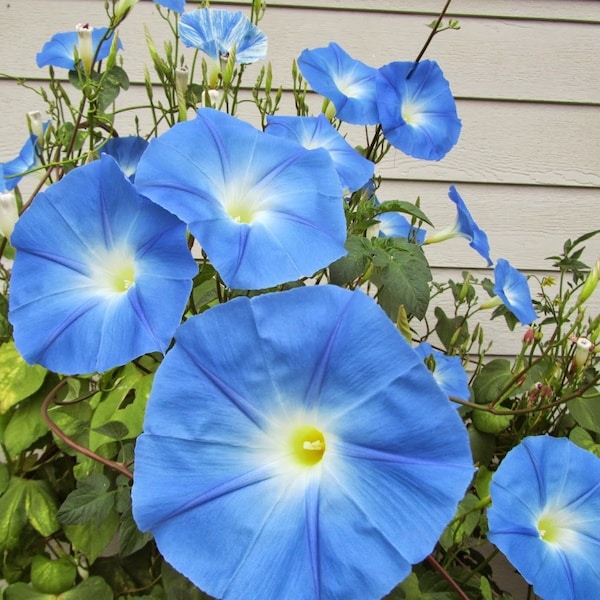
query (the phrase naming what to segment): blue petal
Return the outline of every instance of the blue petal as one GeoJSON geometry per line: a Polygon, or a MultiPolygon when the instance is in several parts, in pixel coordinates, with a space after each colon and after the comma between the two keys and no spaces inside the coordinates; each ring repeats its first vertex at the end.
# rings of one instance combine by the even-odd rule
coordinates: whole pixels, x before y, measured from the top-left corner
{"type": "Polygon", "coordinates": [[[324,150],[310,151],[288,140],[274,138],[231,116],[209,109],[202,109],[195,120],[179,124],[152,142],[140,161],[135,184],[141,192],[186,222],[226,284],[232,288],[255,289],[269,287],[310,275],[345,254],[344,244],[346,231],[341,185],[332,164],[324,150]]]}
{"type": "Polygon", "coordinates": [[[457,214],[455,226],[457,234],[469,240],[469,245],[487,260],[488,266],[493,265],[490,255],[490,249],[488,239],[486,233],[478,227],[471,215],[462,198],[457,191],[454,185],[450,185],[448,197],[455,203],[457,210],[457,214]]]}
{"type": "Polygon", "coordinates": [[[375,82],[376,70],[351,57],[339,46],[332,41],[327,47],[303,51],[298,59],[298,64],[303,76],[314,90],[318,93],[332,101],[336,109],[336,117],[346,122],[355,124],[372,125],[379,122],[377,106],[375,82]]]}
{"type": "MultiPolygon", "coordinates": [[[[468,383],[468,376],[463,366],[460,358],[456,356],[450,356],[433,348],[428,342],[423,342],[415,348],[418,355],[424,360],[431,356],[435,359],[435,368],[433,372],[434,378],[446,395],[469,401],[470,394],[468,383]]],[[[455,404],[457,409],[459,404],[455,404]]]]}
{"type": "Polygon", "coordinates": [[[186,46],[199,49],[215,60],[228,56],[235,49],[235,62],[243,64],[251,63],[265,59],[267,52],[267,38],[242,12],[206,8],[183,14],[179,23],[179,31],[181,39],[186,46]]]}
{"type": "Polygon", "coordinates": [[[4,185],[6,190],[13,190],[23,177],[24,173],[40,165],[41,161],[37,153],[37,145],[38,135],[31,134],[20,151],[18,156],[12,160],[7,162],[2,165],[3,169],[4,185]]]}
{"type": "Polygon", "coordinates": [[[185,4],[186,0],[154,0],[155,3],[167,8],[173,11],[182,14],[185,8],[185,4]]]}
{"type": "Polygon", "coordinates": [[[144,138],[137,136],[128,136],[126,137],[120,137],[111,139],[102,146],[101,151],[113,157],[123,172],[131,181],[135,181],[135,174],[140,157],[148,146],[148,142],[144,138]]]}
{"type": "Polygon", "coordinates": [[[374,175],[374,163],[365,158],[356,151],[331,124],[325,115],[321,114],[317,117],[267,116],[267,133],[296,141],[308,149],[322,148],[328,151],[343,187],[351,192],[363,187],[374,175]]]}
{"type": "Polygon", "coordinates": [[[457,115],[455,102],[446,79],[437,63],[429,60],[423,60],[413,69],[414,62],[393,62],[380,68],[377,73],[376,84],[378,113],[384,134],[390,143],[409,156],[429,160],[440,160],[457,143],[461,128],[461,122],[457,115]]]}
{"type": "Polygon", "coordinates": [[[537,319],[526,277],[516,269],[506,260],[501,258],[497,261],[494,271],[495,280],[494,289],[494,293],[501,298],[506,307],[512,312],[523,325],[528,325],[537,319]]]}
{"type": "Polygon", "coordinates": [[[106,370],[151,351],[165,351],[179,322],[191,288],[191,280],[197,268],[187,248],[184,225],[175,217],[136,193],[112,158],[104,155],[101,160],[76,169],[42,193],[18,221],[11,239],[17,251],[10,286],[10,317],[17,347],[27,361],[41,364],[54,371],[71,374],[106,370]],[[105,287],[98,274],[111,266],[103,263],[116,253],[118,260],[122,249],[135,263],[134,280],[129,288],[117,293],[105,287]]]}
{"type": "Polygon", "coordinates": [[[540,436],[527,438],[507,454],[494,476],[491,486],[492,507],[488,510],[489,539],[496,544],[529,583],[533,585],[537,593],[548,600],[575,600],[594,596],[600,586],[600,482],[600,459],[564,438],[540,436]],[[539,519],[548,511],[563,515],[559,525],[572,531],[565,537],[549,542],[542,537],[538,529],[539,519]]]}
{"type": "MultiPolygon", "coordinates": [[[[37,67],[51,66],[65,68],[71,70],[75,69],[74,56],[74,50],[78,45],[78,35],[76,31],[71,31],[56,34],[46,43],[36,57],[37,67]]],[[[108,30],[107,27],[93,28],[92,37],[93,49],[95,53],[102,39],[108,30]]],[[[105,59],[109,55],[114,33],[108,39],[103,42],[96,57],[98,61],[105,59]]],[[[120,39],[118,42],[118,49],[123,49],[120,39]]]]}
{"type": "Polygon", "coordinates": [[[207,593],[223,598],[326,600],[380,598],[409,573],[411,564],[428,555],[471,480],[472,465],[465,428],[422,362],[378,306],[367,295],[330,286],[313,286],[249,298],[239,297],[187,320],[177,331],[175,344],[157,371],[136,453],[133,511],[139,527],[152,530],[165,559],[207,593]],[[298,467],[290,456],[288,432],[297,423],[314,422],[326,432],[327,448],[320,464],[312,468],[298,467]],[[390,360],[381,361],[380,348],[385,347],[390,360]]]}
{"type": "Polygon", "coordinates": [[[375,217],[379,223],[379,237],[400,237],[410,239],[415,239],[418,244],[423,244],[427,232],[423,229],[412,226],[403,214],[396,212],[383,212],[375,217]]]}

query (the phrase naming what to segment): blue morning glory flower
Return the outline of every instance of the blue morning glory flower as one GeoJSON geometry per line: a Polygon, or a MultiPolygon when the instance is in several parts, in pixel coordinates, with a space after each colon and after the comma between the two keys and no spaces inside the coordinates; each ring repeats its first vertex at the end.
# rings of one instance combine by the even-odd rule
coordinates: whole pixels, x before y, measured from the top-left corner
{"type": "Polygon", "coordinates": [[[488,512],[489,538],[506,556],[527,582],[533,585],[535,593],[547,600],[575,600],[597,598],[600,590],[600,459],[564,438],[539,436],[527,438],[510,451],[501,463],[493,478],[490,489],[492,505],[488,512]]]}
{"type": "Polygon", "coordinates": [[[354,124],[371,125],[379,123],[375,84],[376,70],[351,57],[336,43],[332,42],[326,47],[303,51],[297,61],[303,76],[308,82],[314,91],[331,100],[336,109],[336,117],[343,121],[354,124]]]}
{"type": "MultiPolygon", "coordinates": [[[[78,47],[79,39],[77,30],[54,34],[51,39],[45,43],[42,49],[36,56],[37,67],[51,66],[65,68],[71,70],[75,69],[75,64],[74,49],[78,47]]],[[[109,29],[105,27],[100,28],[93,28],[92,33],[92,53],[95,54],[100,43],[109,29]]],[[[102,43],[95,60],[104,60],[109,54],[112,42],[113,34],[102,43]]],[[[122,49],[122,45],[119,39],[117,48],[122,49]]]]}
{"type": "Polygon", "coordinates": [[[5,163],[1,164],[2,170],[2,187],[9,191],[14,189],[22,179],[25,173],[41,165],[41,161],[38,152],[38,136],[31,133],[27,140],[21,149],[17,157],[5,163]]]}
{"type": "Polygon", "coordinates": [[[125,137],[112,138],[101,147],[100,152],[105,153],[113,157],[125,175],[133,182],[135,179],[135,175],[140,158],[147,147],[148,143],[145,139],[139,136],[127,136],[125,137]]]}
{"type": "Polygon", "coordinates": [[[385,137],[394,146],[406,154],[416,158],[431,160],[440,160],[457,143],[461,128],[461,122],[457,115],[455,102],[446,79],[437,63],[429,60],[423,60],[413,69],[414,62],[393,62],[380,68],[377,73],[376,84],[378,113],[385,137]]]}
{"type": "Polygon", "coordinates": [[[530,290],[528,285],[527,278],[510,264],[506,259],[498,259],[494,271],[494,275],[495,281],[493,290],[496,295],[500,297],[505,306],[512,312],[523,325],[529,325],[538,318],[533,306],[530,290]]]}
{"type": "Polygon", "coordinates": [[[242,296],[189,319],[176,332],[176,343],[158,369],[145,416],[144,433],[137,439],[132,497],[134,518],[141,529],[151,531],[164,558],[205,592],[217,598],[320,600],[379,599],[409,574],[411,566],[430,553],[470,481],[473,471],[466,429],[424,364],[373,300],[360,291],[351,292],[334,286],[311,286],[248,298],[242,296]],[[386,361],[381,361],[381,348],[386,348],[386,361]]]}
{"type": "Polygon", "coordinates": [[[186,0],[152,0],[156,3],[173,11],[182,14],[185,8],[185,4],[186,0]]]}
{"type": "Polygon", "coordinates": [[[343,187],[351,193],[365,185],[373,176],[375,165],[356,151],[332,125],[325,115],[321,114],[317,117],[279,116],[267,116],[268,125],[266,129],[267,133],[293,140],[299,143],[307,149],[323,148],[329,152],[343,187]]]}
{"type": "Polygon", "coordinates": [[[138,194],[111,157],[103,155],[100,160],[75,169],[38,196],[16,224],[11,241],[17,250],[10,285],[10,306],[9,319],[13,326],[16,346],[27,362],[40,364],[51,370],[67,374],[100,372],[125,363],[147,352],[166,350],[179,323],[191,289],[191,279],[198,270],[187,248],[184,225],[174,216],[138,194]]]}
{"type": "Polygon", "coordinates": [[[237,12],[217,9],[203,8],[182,15],[179,24],[180,38],[186,46],[199,49],[216,61],[222,57],[227,58],[235,47],[235,63],[246,64],[265,59],[267,52],[267,38],[241,11],[237,12]]]}
{"type": "MultiPolygon", "coordinates": [[[[445,394],[451,396],[464,400],[469,400],[470,396],[470,392],[468,384],[468,376],[463,366],[461,359],[457,356],[449,356],[443,352],[436,350],[427,342],[421,342],[415,349],[418,355],[424,360],[432,357],[435,363],[435,367],[432,372],[435,380],[445,394]]],[[[454,407],[459,408],[458,403],[454,407]]]]}
{"type": "Polygon", "coordinates": [[[400,237],[409,239],[413,239],[419,244],[423,244],[426,236],[426,230],[413,226],[409,220],[402,214],[398,212],[385,212],[376,216],[377,221],[379,222],[378,233],[380,237],[400,237]]]}
{"type": "Polygon", "coordinates": [[[309,150],[294,142],[267,134],[236,118],[206,107],[198,111],[196,119],[180,123],[152,141],[140,160],[136,176],[136,186],[145,195],[186,222],[227,286],[240,289],[257,289],[270,287],[311,275],[345,254],[346,225],[340,181],[327,152],[321,149],[309,150]]]}
{"type": "Polygon", "coordinates": [[[450,185],[448,197],[455,203],[457,210],[457,214],[456,219],[453,225],[428,237],[425,243],[428,244],[434,243],[457,237],[462,237],[468,240],[471,247],[487,260],[488,266],[493,265],[490,255],[490,249],[488,239],[486,233],[478,227],[471,215],[462,198],[457,191],[454,185],[450,185]]]}

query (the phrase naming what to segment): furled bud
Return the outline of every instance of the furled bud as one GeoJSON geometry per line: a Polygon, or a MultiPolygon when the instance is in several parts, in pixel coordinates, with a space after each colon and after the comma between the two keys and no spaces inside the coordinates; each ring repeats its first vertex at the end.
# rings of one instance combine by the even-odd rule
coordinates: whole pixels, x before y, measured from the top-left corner
{"type": "Polygon", "coordinates": [[[188,87],[189,72],[186,67],[182,66],[177,68],[175,72],[176,93],[177,95],[178,107],[179,121],[185,121],[187,118],[187,109],[186,94],[188,87]]]}
{"type": "Polygon", "coordinates": [[[593,267],[587,277],[580,291],[579,297],[576,302],[576,306],[579,306],[589,299],[589,298],[595,290],[600,280],[600,260],[598,260],[593,267]]]}
{"type": "Polygon", "coordinates": [[[27,118],[28,126],[30,133],[38,137],[38,142],[40,145],[43,138],[43,128],[42,113],[39,111],[31,111],[27,113],[27,118]]]}
{"type": "Polygon", "coordinates": [[[85,73],[89,75],[92,69],[94,54],[92,36],[93,28],[87,24],[77,24],[76,29],[78,36],[78,55],[82,62],[85,73]]]}
{"type": "Polygon", "coordinates": [[[573,358],[573,364],[575,368],[580,369],[585,365],[589,358],[590,354],[594,351],[595,347],[593,343],[589,339],[585,337],[576,337],[571,340],[576,344],[575,352],[573,358]]]}
{"type": "Polygon", "coordinates": [[[17,203],[15,194],[13,190],[0,193],[0,234],[9,240],[15,225],[19,217],[17,203]]]}
{"type": "Polygon", "coordinates": [[[129,12],[134,5],[137,4],[138,0],[118,0],[115,6],[114,11],[114,17],[115,21],[113,26],[115,26],[122,22],[126,17],[129,12]]]}

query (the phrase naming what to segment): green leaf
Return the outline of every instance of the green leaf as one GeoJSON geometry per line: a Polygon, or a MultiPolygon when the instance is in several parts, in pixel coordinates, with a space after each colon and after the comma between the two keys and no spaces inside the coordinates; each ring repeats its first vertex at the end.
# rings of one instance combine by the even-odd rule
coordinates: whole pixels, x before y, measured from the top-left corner
{"type": "Polygon", "coordinates": [[[496,415],[486,411],[474,409],[471,416],[474,426],[480,431],[485,433],[496,434],[501,432],[508,428],[514,416],[512,415],[496,415]]]}
{"type": "Polygon", "coordinates": [[[41,415],[41,406],[44,400],[43,396],[38,398],[30,398],[21,402],[18,409],[14,411],[10,420],[6,427],[4,434],[4,443],[11,457],[15,457],[23,451],[30,447],[35,441],[49,432],[49,428],[44,421],[41,415]]]}
{"type": "Polygon", "coordinates": [[[493,600],[492,590],[489,581],[485,577],[481,577],[480,582],[480,586],[481,596],[482,600],[493,600]]]}
{"type": "Polygon", "coordinates": [[[512,381],[511,364],[509,360],[505,359],[494,359],[484,366],[473,382],[473,389],[475,402],[479,404],[490,404],[496,401],[504,388],[512,381]]]}
{"type": "Polygon", "coordinates": [[[461,543],[470,536],[479,522],[481,511],[473,509],[478,504],[479,500],[475,495],[468,493],[459,505],[455,517],[444,531],[439,541],[443,548],[447,550],[453,546],[461,543]]]}
{"type": "Polygon", "coordinates": [[[122,556],[128,556],[136,552],[154,538],[150,532],[141,532],[138,528],[132,516],[131,508],[129,508],[121,514],[121,521],[119,531],[119,554],[122,556]]]}
{"type": "Polygon", "coordinates": [[[18,582],[8,586],[4,591],[3,600],[56,600],[56,596],[37,591],[27,584],[22,582],[18,582]]]}
{"type": "Polygon", "coordinates": [[[475,464],[486,466],[490,463],[494,456],[496,448],[496,438],[492,435],[481,431],[473,427],[469,427],[468,431],[472,455],[475,464]]]}
{"type": "Polygon", "coordinates": [[[584,449],[600,457],[600,444],[596,442],[590,433],[581,427],[574,427],[569,434],[569,439],[574,443],[584,449]]]}
{"type": "Polygon", "coordinates": [[[583,396],[572,400],[567,404],[569,412],[578,425],[596,433],[600,433],[600,398],[598,390],[594,389],[583,396]]]}
{"type": "Polygon", "coordinates": [[[31,480],[27,482],[28,484],[28,510],[27,515],[30,523],[42,536],[49,536],[61,527],[57,519],[57,503],[48,483],[44,480],[31,480]]]}
{"type": "Polygon", "coordinates": [[[10,480],[10,473],[8,468],[6,464],[0,463],[0,495],[2,495],[7,488],[10,480]]]}
{"type": "Polygon", "coordinates": [[[105,582],[103,578],[96,576],[91,576],[74,588],[62,594],[60,600],[113,600],[114,596],[113,592],[109,585],[105,582]]]}
{"type": "Polygon", "coordinates": [[[93,429],[96,432],[111,438],[115,440],[122,440],[128,437],[129,431],[126,425],[119,421],[111,421],[93,429]]]}
{"type": "Polygon", "coordinates": [[[370,241],[361,236],[349,236],[345,244],[348,254],[332,263],[329,267],[329,279],[331,283],[339,286],[343,286],[355,280],[366,271],[369,264],[372,253],[372,247],[370,241]]]}
{"type": "Polygon", "coordinates": [[[438,337],[447,351],[454,345],[461,345],[468,340],[469,336],[468,325],[464,318],[460,316],[453,318],[449,318],[445,313],[440,306],[434,308],[434,314],[437,319],[435,330],[438,337]]]}
{"type": "Polygon", "coordinates": [[[44,555],[38,555],[33,558],[31,566],[31,583],[39,591],[50,594],[59,594],[69,589],[73,586],[77,573],[76,565],[66,556],[53,561],[48,557],[44,555]]]}
{"type": "Polygon", "coordinates": [[[112,510],[103,522],[98,526],[93,523],[88,523],[84,525],[68,525],[64,527],[65,534],[75,550],[83,553],[91,564],[95,561],[98,557],[107,547],[116,534],[119,526],[119,516],[116,510],[112,510]]]}
{"type": "Polygon", "coordinates": [[[115,502],[115,493],[109,492],[110,482],[103,474],[93,474],[87,479],[81,482],[78,488],[72,491],[67,497],[58,512],[57,517],[63,525],[81,525],[89,523],[99,527],[105,520],[113,509],[115,502]]]}
{"type": "Polygon", "coordinates": [[[5,413],[14,405],[28,397],[40,388],[44,380],[47,371],[41,366],[31,366],[26,363],[17,350],[12,341],[0,346],[0,413],[5,413]]]}
{"type": "Polygon", "coordinates": [[[27,482],[21,478],[13,477],[10,480],[6,490],[0,498],[0,551],[18,546],[20,539],[20,535],[27,522],[27,482]]]}
{"type": "Polygon", "coordinates": [[[129,78],[125,70],[118,66],[113,66],[110,70],[107,77],[111,82],[112,84],[117,85],[126,91],[128,88],[130,83],[129,78]]]}
{"type": "Polygon", "coordinates": [[[168,600],[212,600],[212,598],[204,593],[195,586],[186,578],[175,570],[167,563],[164,560],[161,567],[161,572],[164,588],[166,592],[168,600]]]}
{"type": "Polygon", "coordinates": [[[377,247],[373,257],[373,264],[375,268],[369,279],[378,287],[377,301],[395,323],[399,306],[403,304],[407,313],[421,319],[425,316],[430,298],[430,292],[429,283],[432,277],[427,261],[420,247],[399,238],[378,238],[373,241],[382,247],[377,247]]]}

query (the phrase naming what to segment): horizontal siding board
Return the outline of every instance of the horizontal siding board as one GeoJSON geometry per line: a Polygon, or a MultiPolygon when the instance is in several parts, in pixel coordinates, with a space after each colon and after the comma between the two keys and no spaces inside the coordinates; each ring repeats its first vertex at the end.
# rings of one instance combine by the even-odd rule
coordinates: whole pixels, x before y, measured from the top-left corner
{"type": "MultiPolygon", "coordinates": [[[[600,51],[600,25],[530,20],[521,21],[464,17],[461,31],[443,33],[436,37],[427,55],[439,61],[458,98],[517,99],[535,101],[600,104],[600,70],[594,67],[593,57],[600,51]]],[[[426,24],[431,20],[428,14],[394,14],[383,16],[379,13],[323,9],[317,12],[306,8],[269,6],[261,26],[270,38],[269,58],[273,65],[275,82],[287,88],[291,86],[290,64],[304,48],[323,46],[336,39],[353,56],[373,66],[379,66],[393,60],[413,60],[428,34],[426,24]],[[375,38],[378,43],[367,43],[375,38]]],[[[54,32],[68,30],[77,22],[104,23],[103,1],[90,0],[30,0],[26,2],[1,4],[0,11],[6,31],[18,31],[24,22],[31,23],[27,36],[4,36],[0,37],[1,72],[33,78],[46,78],[46,71],[35,66],[35,55],[54,32]],[[31,22],[31,14],[40,15],[31,22]]],[[[167,28],[150,1],[135,6],[136,13],[123,24],[121,35],[125,48],[123,55],[131,80],[140,82],[143,78],[143,66],[150,63],[143,33],[144,23],[148,26],[160,49],[167,28]]],[[[247,82],[252,83],[259,66],[250,67],[247,82]]],[[[247,7],[247,4],[227,4],[232,8],[247,7]]],[[[519,2],[504,2],[513,6],[519,2]]]]}

